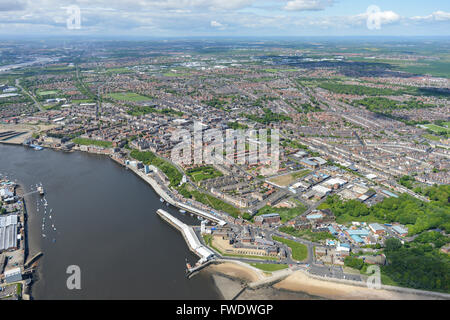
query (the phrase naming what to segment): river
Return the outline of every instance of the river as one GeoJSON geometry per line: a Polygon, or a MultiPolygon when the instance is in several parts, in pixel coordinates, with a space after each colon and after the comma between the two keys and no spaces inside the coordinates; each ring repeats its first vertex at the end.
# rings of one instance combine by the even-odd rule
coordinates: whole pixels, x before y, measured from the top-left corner
{"type": "Polygon", "coordinates": [[[32,288],[33,299],[218,299],[220,296],[210,275],[202,272],[189,280],[185,276],[185,258],[194,263],[199,258],[190,252],[181,234],[154,213],[159,208],[163,208],[189,224],[198,224],[198,219],[180,214],[176,208],[169,208],[162,204],[153,189],[134,174],[104,156],[87,154],[80,152],[66,153],[47,149],[36,151],[30,148],[0,144],[0,173],[22,184],[26,193],[36,188],[36,184],[42,183],[46,192],[44,200],[38,193],[26,197],[29,218],[28,223],[30,256],[39,251],[43,252],[32,288]],[[70,275],[66,273],[67,267],[72,265],[79,266],[81,271],[81,290],[68,290],[66,283],[70,275]]]}

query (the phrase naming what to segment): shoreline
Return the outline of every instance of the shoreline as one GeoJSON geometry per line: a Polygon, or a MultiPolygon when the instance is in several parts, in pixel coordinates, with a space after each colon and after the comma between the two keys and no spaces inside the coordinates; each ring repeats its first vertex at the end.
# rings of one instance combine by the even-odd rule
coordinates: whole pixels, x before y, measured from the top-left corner
{"type": "MultiPolygon", "coordinates": [[[[285,278],[273,284],[262,285],[261,288],[272,288],[277,291],[284,291],[298,293],[326,299],[351,299],[359,300],[363,297],[368,300],[399,299],[405,300],[412,299],[450,299],[450,295],[431,291],[424,291],[400,287],[386,286],[382,286],[382,289],[369,289],[362,284],[352,284],[347,280],[343,280],[344,283],[339,283],[338,279],[323,278],[311,275],[304,271],[297,270],[293,272],[285,278]]],[[[264,272],[238,260],[230,260],[226,262],[219,262],[206,267],[205,270],[219,275],[224,275],[236,281],[243,281],[248,284],[256,281],[265,280],[271,277],[264,276],[264,272]]],[[[161,197],[174,206],[180,208],[182,207],[177,206],[178,201],[173,199],[159,186],[158,182],[151,177],[147,176],[143,177],[141,172],[118,161],[109,155],[105,154],[93,153],[80,150],[74,150],[90,154],[103,155],[131,171],[149,185],[157,195],[161,197]],[[171,201],[167,201],[168,196],[171,201]]],[[[64,150],[48,147],[46,148],[56,151],[62,151],[64,150]]],[[[249,289],[252,290],[261,290],[259,289],[249,289]]],[[[272,276],[277,273],[275,271],[272,276]]],[[[220,291],[220,287],[216,288],[220,291]]]]}
{"type": "MultiPolygon", "coordinates": [[[[315,277],[302,270],[296,270],[286,277],[274,283],[270,283],[271,278],[275,278],[280,271],[273,272],[270,276],[260,276],[265,273],[245,263],[238,263],[232,260],[228,261],[206,267],[206,272],[211,272],[213,276],[218,275],[247,287],[248,294],[239,296],[242,297],[262,299],[259,292],[264,291],[269,295],[266,299],[276,299],[284,294],[290,296],[300,295],[305,299],[354,300],[450,300],[450,295],[441,293],[404,288],[398,287],[384,286],[380,289],[371,289],[362,284],[358,286],[350,283],[342,283],[335,279],[322,279],[319,277],[315,277]],[[261,280],[267,280],[269,284],[263,284],[253,288],[251,284],[261,280]]],[[[230,296],[230,291],[233,286],[222,282],[215,281],[222,296],[230,296]]]]}

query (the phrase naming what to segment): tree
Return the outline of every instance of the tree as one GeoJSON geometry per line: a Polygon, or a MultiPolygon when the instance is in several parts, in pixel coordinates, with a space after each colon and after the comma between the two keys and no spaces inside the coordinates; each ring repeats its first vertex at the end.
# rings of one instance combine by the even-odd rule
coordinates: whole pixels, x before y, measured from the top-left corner
{"type": "Polygon", "coordinates": [[[385,241],[385,251],[395,251],[402,247],[402,244],[400,240],[396,238],[390,238],[385,241]]]}

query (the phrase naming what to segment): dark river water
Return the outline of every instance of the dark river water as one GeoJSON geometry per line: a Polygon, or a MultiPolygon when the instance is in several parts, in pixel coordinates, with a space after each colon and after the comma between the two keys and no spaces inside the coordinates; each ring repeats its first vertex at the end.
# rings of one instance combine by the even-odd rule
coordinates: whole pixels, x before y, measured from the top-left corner
{"type": "Polygon", "coordinates": [[[29,218],[28,223],[30,256],[39,251],[43,252],[32,288],[33,299],[219,299],[219,294],[209,273],[201,273],[189,280],[185,278],[185,258],[194,263],[199,258],[190,252],[181,234],[157,216],[155,212],[159,208],[163,208],[190,224],[198,224],[198,220],[189,216],[183,216],[174,208],[168,208],[159,201],[159,197],[152,188],[132,173],[106,157],[77,152],[67,153],[50,150],[37,151],[20,146],[0,145],[0,173],[22,184],[26,193],[36,188],[36,184],[42,183],[46,191],[45,198],[35,193],[26,197],[29,218]],[[66,273],[67,267],[75,264],[81,268],[81,290],[69,290],[65,284],[70,275],[66,273]]]}

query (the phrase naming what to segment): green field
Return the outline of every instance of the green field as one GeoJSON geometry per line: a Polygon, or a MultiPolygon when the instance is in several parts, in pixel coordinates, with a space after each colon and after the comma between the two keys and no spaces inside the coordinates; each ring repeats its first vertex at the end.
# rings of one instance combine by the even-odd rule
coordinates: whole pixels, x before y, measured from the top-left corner
{"type": "Polygon", "coordinates": [[[307,259],[308,255],[308,251],[306,246],[302,244],[295,241],[279,237],[274,236],[271,238],[275,241],[283,243],[287,245],[292,251],[292,258],[297,261],[302,261],[307,259]]]}
{"type": "Polygon", "coordinates": [[[81,145],[93,145],[101,147],[108,148],[112,147],[112,142],[108,141],[96,140],[84,138],[76,138],[72,140],[73,142],[73,143],[81,145]]]}
{"type": "Polygon", "coordinates": [[[282,264],[273,264],[255,263],[251,263],[250,265],[261,270],[268,272],[272,272],[285,269],[288,268],[288,265],[282,264]]]}
{"type": "Polygon", "coordinates": [[[137,94],[138,93],[128,92],[118,92],[116,93],[111,93],[107,95],[109,97],[115,100],[125,101],[136,102],[147,101],[152,99],[152,98],[137,94]]]}
{"type": "Polygon", "coordinates": [[[111,73],[132,73],[133,71],[127,68],[110,68],[112,69],[107,69],[106,72],[111,73]]]}
{"type": "Polygon", "coordinates": [[[430,134],[423,134],[422,136],[427,139],[434,141],[440,141],[441,139],[440,137],[430,134]]]}
{"type": "Polygon", "coordinates": [[[163,74],[163,76],[168,77],[174,77],[185,76],[189,76],[189,74],[187,73],[179,73],[171,72],[167,72],[163,74]]]}
{"type": "Polygon", "coordinates": [[[281,219],[282,222],[286,222],[296,217],[306,211],[307,208],[302,204],[298,202],[296,203],[298,203],[297,207],[291,208],[275,208],[267,205],[262,208],[257,212],[255,216],[272,213],[277,213],[280,215],[281,219]]]}
{"type": "Polygon", "coordinates": [[[95,103],[95,101],[91,99],[74,99],[76,100],[72,100],[72,103],[76,104],[89,103],[95,103]]]}
{"type": "Polygon", "coordinates": [[[47,91],[38,91],[37,94],[41,96],[50,95],[54,95],[58,94],[58,91],[54,90],[49,90],[47,91]]]}
{"type": "Polygon", "coordinates": [[[203,180],[210,179],[222,176],[223,174],[212,166],[203,166],[205,167],[200,167],[187,170],[187,174],[192,178],[194,182],[198,182],[203,180]]]}
{"type": "Polygon", "coordinates": [[[286,227],[285,225],[285,227],[281,227],[280,226],[279,231],[296,237],[305,239],[309,240],[313,242],[318,242],[323,241],[329,239],[336,239],[336,237],[331,234],[327,232],[313,232],[310,230],[298,230],[291,226],[286,227]]]}
{"type": "Polygon", "coordinates": [[[429,74],[438,77],[443,77],[450,78],[450,61],[429,61],[421,60],[414,64],[404,65],[397,66],[398,69],[408,72],[416,74],[429,74]]]}
{"type": "Polygon", "coordinates": [[[433,124],[425,124],[423,126],[435,133],[440,134],[450,133],[450,129],[433,124]]]}

